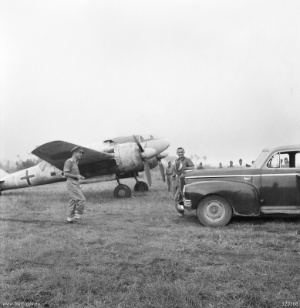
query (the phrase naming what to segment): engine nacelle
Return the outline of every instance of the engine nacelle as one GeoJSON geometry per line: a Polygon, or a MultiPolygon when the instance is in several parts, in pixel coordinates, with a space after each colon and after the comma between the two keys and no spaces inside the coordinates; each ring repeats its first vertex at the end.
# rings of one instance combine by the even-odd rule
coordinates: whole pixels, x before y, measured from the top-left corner
{"type": "Polygon", "coordinates": [[[140,155],[139,149],[136,143],[126,143],[122,144],[117,144],[114,148],[115,157],[117,164],[119,173],[123,173],[135,171],[137,172],[139,171],[143,171],[143,162],[140,155]]]}

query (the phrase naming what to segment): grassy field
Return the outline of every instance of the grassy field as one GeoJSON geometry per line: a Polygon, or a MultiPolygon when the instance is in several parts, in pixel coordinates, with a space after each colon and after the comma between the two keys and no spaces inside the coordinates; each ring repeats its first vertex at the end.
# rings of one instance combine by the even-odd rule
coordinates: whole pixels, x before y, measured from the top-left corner
{"type": "MultiPolygon", "coordinates": [[[[184,218],[178,218],[173,207],[172,196],[161,181],[155,178],[153,188],[147,193],[133,192],[132,199],[115,200],[111,195],[116,183],[96,183],[83,186],[83,191],[87,199],[87,206],[83,224],[65,224],[65,205],[67,201],[64,183],[6,192],[0,197],[1,260],[0,303],[12,307],[163,307],[169,308],[207,307],[287,307],[286,300],[300,304],[300,228],[299,219],[269,218],[234,218],[227,227],[216,229],[205,228],[198,223],[195,212],[188,213],[184,218]]],[[[134,180],[122,181],[133,188],[134,180]]]]}

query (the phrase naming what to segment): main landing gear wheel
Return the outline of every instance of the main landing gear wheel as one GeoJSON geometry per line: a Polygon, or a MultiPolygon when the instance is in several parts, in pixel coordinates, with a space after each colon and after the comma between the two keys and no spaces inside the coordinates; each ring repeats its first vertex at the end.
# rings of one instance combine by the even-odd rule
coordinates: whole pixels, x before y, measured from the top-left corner
{"type": "Polygon", "coordinates": [[[134,191],[144,192],[149,190],[147,183],[140,181],[139,181],[135,184],[134,189],[134,191]]]}
{"type": "Polygon", "coordinates": [[[131,196],[131,192],[130,188],[127,185],[121,184],[117,186],[114,191],[114,197],[117,198],[130,198],[131,196]]]}
{"type": "Polygon", "coordinates": [[[198,219],[203,225],[211,227],[218,227],[225,226],[231,220],[232,214],[232,208],[228,201],[220,196],[215,195],[204,198],[198,205],[197,212],[196,210],[198,219]]]}

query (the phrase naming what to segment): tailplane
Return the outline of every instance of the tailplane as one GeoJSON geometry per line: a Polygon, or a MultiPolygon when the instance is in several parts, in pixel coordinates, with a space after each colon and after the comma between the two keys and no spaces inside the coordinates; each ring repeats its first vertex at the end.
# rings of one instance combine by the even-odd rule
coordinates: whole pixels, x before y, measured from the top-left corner
{"type": "Polygon", "coordinates": [[[1,178],[9,174],[10,173],[8,173],[2,169],[0,169],[0,178],[1,178]]]}

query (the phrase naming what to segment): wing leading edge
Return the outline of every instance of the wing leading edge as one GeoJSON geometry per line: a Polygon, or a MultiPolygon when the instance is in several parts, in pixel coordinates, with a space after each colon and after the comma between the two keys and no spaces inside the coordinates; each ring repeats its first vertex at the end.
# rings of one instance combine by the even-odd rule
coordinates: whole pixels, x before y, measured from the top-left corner
{"type": "MultiPolygon", "coordinates": [[[[63,167],[66,160],[71,157],[71,150],[75,147],[79,145],[63,141],[51,141],[53,142],[46,143],[36,148],[32,153],[42,159],[61,170],[63,170],[63,167]]],[[[95,163],[104,163],[108,166],[115,166],[116,164],[115,158],[113,154],[106,153],[94,150],[81,146],[84,150],[84,155],[82,159],[79,163],[79,167],[83,167],[89,165],[89,166],[95,163]]]]}

